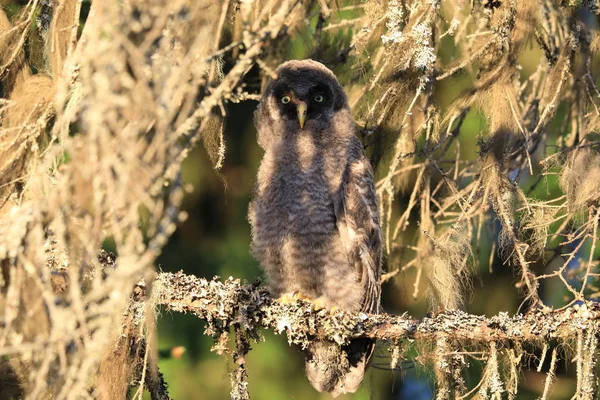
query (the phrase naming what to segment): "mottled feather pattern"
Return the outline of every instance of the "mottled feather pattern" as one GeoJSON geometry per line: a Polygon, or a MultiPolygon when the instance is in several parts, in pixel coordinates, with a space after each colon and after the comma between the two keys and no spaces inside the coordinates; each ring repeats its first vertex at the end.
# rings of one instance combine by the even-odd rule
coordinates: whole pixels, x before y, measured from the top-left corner
{"type": "MultiPolygon", "coordinates": [[[[337,307],[351,312],[362,311],[374,313],[380,312],[381,236],[372,169],[354,132],[355,128],[343,89],[331,71],[321,64],[310,60],[286,62],[276,70],[278,77],[267,84],[255,116],[259,143],[265,152],[258,174],[255,192],[249,214],[252,230],[251,252],[264,269],[271,292],[275,295],[298,293],[330,308],[337,307]],[[308,110],[303,128],[295,116],[295,110],[308,110]]],[[[330,392],[334,395],[355,391],[361,382],[374,345],[373,340],[357,339],[342,347],[332,342],[314,342],[306,351],[306,370],[308,378],[317,390],[330,392]]]]}
{"type": "Polygon", "coordinates": [[[381,272],[381,255],[382,243],[377,201],[372,170],[369,162],[364,155],[359,140],[355,139],[349,155],[349,161],[343,181],[341,201],[343,207],[336,207],[339,211],[337,216],[339,231],[345,230],[349,232],[344,239],[350,262],[355,268],[360,277],[364,290],[364,295],[362,301],[362,311],[373,313],[381,312],[380,303],[381,292],[379,283],[381,272]]]}
{"type": "MultiPolygon", "coordinates": [[[[355,264],[349,262],[349,256],[338,230],[334,207],[335,195],[340,189],[342,168],[334,168],[335,165],[344,165],[348,144],[342,140],[335,143],[321,143],[314,155],[312,164],[305,169],[299,161],[306,149],[299,146],[289,146],[287,142],[267,151],[259,172],[258,194],[253,205],[254,234],[251,251],[265,269],[271,289],[275,295],[292,292],[299,292],[306,296],[319,300],[329,307],[336,306],[353,312],[360,308],[363,295],[355,264]],[[267,177],[264,182],[259,176],[267,177]]],[[[306,142],[301,133],[295,141],[306,142]]]]}

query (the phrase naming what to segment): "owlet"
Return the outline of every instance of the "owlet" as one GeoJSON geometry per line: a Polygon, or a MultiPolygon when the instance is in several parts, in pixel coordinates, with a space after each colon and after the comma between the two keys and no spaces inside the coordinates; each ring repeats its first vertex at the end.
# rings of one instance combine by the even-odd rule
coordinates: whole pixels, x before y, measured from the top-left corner
{"type": "MultiPolygon", "coordinates": [[[[264,269],[271,292],[276,296],[297,296],[309,299],[327,308],[335,307],[351,312],[380,313],[381,234],[372,168],[355,133],[355,127],[344,91],[332,71],[320,63],[310,60],[284,62],[276,71],[277,77],[266,84],[255,118],[259,143],[265,152],[259,169],[253,201],[250,205],[249,218],[252,228],[251,252],[264,269]]],[[[315,342],[306,349],[306,374],[316,390],[330,392],[335,396],[341,393],[356,392],[374,348],[373,340],[360,338],[345,346],[326,341],[315,342]]]]}

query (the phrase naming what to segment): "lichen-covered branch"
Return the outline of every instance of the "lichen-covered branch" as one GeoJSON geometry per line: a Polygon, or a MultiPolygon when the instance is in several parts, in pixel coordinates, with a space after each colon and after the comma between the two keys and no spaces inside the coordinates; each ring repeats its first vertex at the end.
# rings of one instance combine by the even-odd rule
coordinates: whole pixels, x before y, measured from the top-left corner
{"type": "Polygon", "coordinates": [[[536,343],[545,342],[555,339],[576,339],[584,332],[597,332],[600,328],[600,307],[594,303],[560,310],[549,310],[535,309],[524,315],[519,314],[512,316],[502,313],[492,317],[477,316],[453,309],[417,321],[406,314],[398,316],[389,314],[371,315],[363,313],[352,314],[339,310],[331,312],[325,309],[315,310],[310,302],[299,300],[295,303],[283,304],[271,297],[266,289],[230,278],[224,281],[218,279],[208,280],[181,273],[158,273],[154,285],[153,302],[172,311],[194,314],[207,322],[207,334],[214,335],[234,325],[249,331],[255,331],[260,328],[269,328],[278,333],[286,332],[289,342],[303,346],[315,338],[326,338],[342,344],[355,337],[365,337],[387,340],[410,339],[434,341],[442,335],[456,340],[487,343],[491,342],[536,343]]]}

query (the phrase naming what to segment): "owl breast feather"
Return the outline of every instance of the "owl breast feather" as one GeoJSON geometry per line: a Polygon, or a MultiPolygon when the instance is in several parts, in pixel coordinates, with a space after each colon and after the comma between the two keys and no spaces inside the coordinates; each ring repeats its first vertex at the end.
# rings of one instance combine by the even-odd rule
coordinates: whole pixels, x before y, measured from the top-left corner
{"type": "Polygon", "coordinates": [[[326,304],[352,310],[359,305],[361,292],[356,274],[350,264],[337,227],[334,205],[335,194],[345,165],[336,159],[337,151],[332,155],[325,154],[322,149],[313,153],[308,165],[296,148],[289,148],[276,152],[266,152],[259,170],[257,189],[250,217],[253,229],[252,252],[261,264],[267,276],[271,290],[277,295],[298,291],[311,298],[319,298],[326,304]],[[336,164],[341,164],[336,168],[330,168],[336,164]]]}

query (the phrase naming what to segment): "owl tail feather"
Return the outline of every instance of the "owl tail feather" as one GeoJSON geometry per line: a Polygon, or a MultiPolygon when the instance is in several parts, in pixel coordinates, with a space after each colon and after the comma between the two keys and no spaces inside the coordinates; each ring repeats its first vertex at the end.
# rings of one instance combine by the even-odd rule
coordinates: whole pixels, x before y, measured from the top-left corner
{"type": "Polygon", "coordinates": [[[306,374],[313,387],[320,392],[330,392],[334,398],[343,393],[355,393],[363,379],[366,368],[373,352],[375,341],[362,338],[352,340],[347,346],[341,346],[331,341],[320,341],[312,343],[306,351],[306,374]]]}

